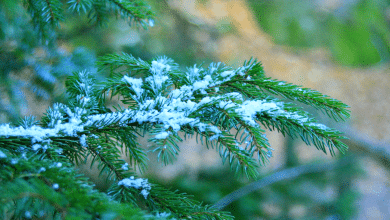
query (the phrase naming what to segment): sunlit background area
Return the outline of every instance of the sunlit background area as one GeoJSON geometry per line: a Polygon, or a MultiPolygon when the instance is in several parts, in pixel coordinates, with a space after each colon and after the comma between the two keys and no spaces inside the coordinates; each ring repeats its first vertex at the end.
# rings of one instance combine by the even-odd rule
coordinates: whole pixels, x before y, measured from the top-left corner
{"type": "MultiPolygon", "coordinates": [[[[104,26],[90,24],[86,15],[76,16],[72,15],[60,23],[57,33],[51,33],[50,40],[42,43],[30,23],[30,19],[21,1],[3,0],[0,5],[0,123],[17,123],[20,117],[35,115],[38,120],[54,102],[66,102],[64,81],[74,71],[87,70],[96,74],[98,80],[105,80],[108,75],[103,72],[98,72],[94,65],[99,56],[109,53],[128,53],[146,60],[165,55],[184,67],[196,64],[206,67],[212,62],[222,62],[237,68],[252,57],[261,61],[267,76],[316,90],[350,105],[351,118],[344,122],[336,122],[312,107],[301,105],[322,123],[344,132],[349,139],[344,141],[351,149],[344,155],[338,154],[332,157],[301,141],[292,139],[274,131],[266,131],[274,152],[268,164],[259,168],[262,178],[281,170],[305,164],[317,164],[332,161],[340,165],[322,172],[309,173],[274,183],[242,197],[225,208],[239,219],[390,219],[390,183],[389,179],[390,159],[390,40],[390,1],[380,0],[159,0],[147,0],[157,16],[153,26],[147,30],[129,25],[127,21],[110,17],[104,26]]],[[[254,181],[243,176],[235,176],[228,166],[222,166],[220,157],[214,149],[208,149],[194,138],[181,143],[181,151],[176,162],[165,167],[156,159],[156,155],[150,154],[150,170],[140,175],[191,195],[211,206],[226,195],[254,181]]],[[[96,183],[100,190],[106,190],[106,185],[89,166],[80,166],[96,183]]],[[[148,148],[147,138],[139,138],[144,147],[148,148]]],[[[110,100],[111,106],[119,100],[110,100]]]]}

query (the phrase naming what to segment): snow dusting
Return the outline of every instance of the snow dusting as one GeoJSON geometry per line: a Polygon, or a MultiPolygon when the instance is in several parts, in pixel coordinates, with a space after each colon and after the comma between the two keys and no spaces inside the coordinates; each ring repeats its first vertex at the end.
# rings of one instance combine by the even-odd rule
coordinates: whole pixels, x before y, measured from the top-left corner
{"type": "Polygon", "coordinates": [[[144,197],[146,199],[148,195],[151,188],[150,184],[149,184],[147,179],[137,178],[136,180],[133,175],[129,178],[125,178],[118,182],[118,185],[122,185],[125,187],[132,187],[136,189],[141,189],[141,193],[144,197]]]}
{"type": "Polygon", "coordinates": [[[235,108],[235,112],[241,115],[246,122],[250,125],[255,127],[257,124],[255,121],[256,114],[264,112],[275,117],[279,116],[281,114],[285,113],[284,109],[283,111],[283,103],[279,102],[278,103],[274,102],[268,102],[265,100],[246,100],[241,106],[240,104],[236,110],[235,108]]]}
{"type": "Polygon", "coordinates": [[[122,81],[124,81],[128,83],[136,94],[138,99],[139,99],[144,91],[141,87],[142,87],[143,83],[143,81],[144,80],[140,79],[129,77],[125,75],[122,79],[122,81]]]}
{"type": "MultiPolygon", "coordinates": [[[[211,64],[207,70],[194,66],[186,71],[186,78],[190,81],[191,85],[184,85],[171,91],[166,98],[162,93],[163,87],[171,84],[169,77],[169,73],[172,69],[167,58],[160,58],[151,62],[150,75],[144,80],[124,75],[121,81],[126,82],[134,92],[139,105],[137,109],[127,109],[122,112],[117,112],[102,114],[87,115],[87,110],[79,107],[71,108],[63,104],[55,103],[53,109],[49,108],[48,115],[50,121],[47,129],[35,125],[28,128],[18,127],[12,127],[8,124],[0,124],[0,136],[17,136],[27,138],[32,138],[32,150],[36,151],[43,146],[34,142],[41,142],[50,137],[65,136],[80,137],[80,144],[87,148],[86,134],[79,136],[79,132],[84,132],[86,128],[91,126],[100,129],[117,123],[121,126],[126,126],[130,123],[158,123],[163,125],[163,131],[155,135],[155,139],[166,139],[170,133],[166,130],[171,129],[175,132],[179,132],[182,126],[187,125],[198,128],[200,132],[210,131],[214,133],[210,140],[216,139],[221,135],[221,131],[216,127],[201,122],[199,118],[192,118],[188,116],[209,104],[223,109],[233,111],[247,123],[252,126],[258,126],[255,118],[264,113],[274,118],[282,116],[295,121],[302,125],[309,122],[309,118],[294,112],[288,112],[283,109],[283,103],[265,100],[245,100],[240,93],[234,92],[213,96],[205,96],[196,102],[193,96],[198,91],[205,93],[214,87],[216,92],[220,91],[217,86],[238,74],[242,74],[243,69],[238,71],[229,70],[219,71],[221,63],[211,64]],[[144,83],[148,84],[154,92],[155,96],[143,100],[142,95],[145,91],[144,83]]],[[[320,129],[327,129],[324,125],[313,123],[307,125],[320,129]]],[[[80,87],[89,90],[91,86],[86,82],[79,82],[80,87]]],[[[90,97],[83,97],[85,104],[89,101],[90,97]]],[[[95,134],[91,137],[98,138],[95,134]]],[[[251,79],[249,75],[247,80],[251,79]]]]}

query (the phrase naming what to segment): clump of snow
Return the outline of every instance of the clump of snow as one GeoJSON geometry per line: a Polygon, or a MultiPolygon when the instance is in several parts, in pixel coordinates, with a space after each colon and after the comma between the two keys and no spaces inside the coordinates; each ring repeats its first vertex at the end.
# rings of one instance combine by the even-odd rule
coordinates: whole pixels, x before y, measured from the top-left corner
{"type": "Polygon", "coordinates": [[[160,73],[164,71],[169,71],[171,70],[171,66],[167,64],[168,59],[164,58],[160,58],[160,59],[153,61],[152,60],[150,71],[153,73],[160,73]]]}
{"type": "Polygon", "coordinates": [[[190,82],[191,83],[195,82],[198,78],[200,74],[201,70],[202,72],[203,70],[201,67],[200,69],[196,67],[196,65],[193,66],[195,67],[186,68],[189,70],[186,73],[186,77],[190,82]]]}
{"type": "Polygon", "coordinates": [[[125,187],[132,187],[137,189],[141,189],[141,193],[144,197],[146,199],[148,195],[151,188],[150,184],[149,184],[147,179],[137,178],[136,180],[133,175],[129,178],[125,178],[118,182],[118,185],[122,185],[125,187]]]}
{"type": "Polygon", "coordinates": [[[59,148],[55,150],[56,153],[61,154],[63,153],[63,149],[61,148],[59,148]]]}
{"type": "Polygon", "coordinates": [[[229,100],[230,101],[220,101],[219,106],[221,108],[226,110],[227,109],[237,106],[237,104],[229,100]]]}
{"type": "Polygon", "coordinates": [[[221,76],[225,78],[225,77],[229,77],[230,78],[234,76],[235,74],[235,72],[231,70],[229,71],[225,71],[221,73],[221,76]]]}
{"type": "Polygon", "coordinates": [[[164,139],[169,136],[170,132],[160,132],[162,133],[158,133],[155,137],[157,139],[164,139]]]}
{"type": "Polygon", "coordinates": [[[265,100],[248,100],[246,101],[245,101],[235,109],[235,112],[243,117],[244,120],[250,125],[255,127],[257,124],[254,119],[255,119],[257,113],[260,113],[265,112],[270,115],[276,117],[280,115],[280,114],[284,114],[285,112],[282,108],[282,103],[278,102],[279,103],[273,102],[268,102],[265,100]]]}
{"type": "Polygon", "coordinates": [[[55,183],[54,183],[52,187],[53,189],[57,190],[59,188],[59,184],[55,183]]]}
{"type": "Polygon", "coordinates": [[[39,150],[42,146],[39,144],[34,144],[32,147],[33,151],[35,151],[39,150]]]}
{"type": "Polygon", "coordinates": [[[128,163],[124,163],[121,168],[121,169],[126,170],[130,169],[128,167],[128,163]]]}
{"type": "Polygon", "coordinates": [[[211,76],[210,75],[206,75],[203,80],[199,81],[196,81],[193,85],[193,91],[195,91],[199,89],[204,89],[208,88],[208,86],[212,80],[211,76]]]}
{"type": "Polygon", "coordinates": [[[328,127],[322,124],[316,123],[309,123],[308,126],[313,126],[323,130],[326,130],[328,127]]]}
{"type": "Polygon", "coordinates": [[[169,79],[167,72],[171,70],[171,66],[167,64],[168,60],[165,58],[160,58],[160,59],[152,61],[150,71],[153,74],[145,79],[150,85],[154,91],[156,93],[157,93],[162,89],[162,85],[169,79]]]}
{"type": "Polygon", "coordinates": [[[80,138],[80,142],[81,146],[86,147],[88,147],[86,139],[86,135],[84,133],[80,138]]]}
{"type": "Polygon", "coordinates": [[[267,152],[266,155],[268,158],[271,158],[273,155],[272,151],[275,149],[269,147],[267,152]]]}
{"type": "Polygon", "coordinates": [[[25,217],[29,219],[32,217],[31,212],[30,211],[26,211],[25,213],[25,217]]]}
{"type": "Polygon", "coordinates": [[[6,158],[8,156],[0,150],[0,158],[6,158]]]}
{"type": "Polygon", "coordinates": [[[306,122],[310,119],[308,117],[300,115],[294,112],[285,112],[284,115],[286,117],[289,119],[291,119],[296,120],[299,124],[304,125],[302,124],[306,122]]]}
{"type": "Polygon", "coordinates": [[[149,26],[152,27],[154,26],[155,21],[153,19],[149,19],[148,23],[149,21],[149,26]]]}
{"type": "Polygon", "coordinates": [[[143,81],[142,79],[132,78],[134,77],[129,77],[125,75],[122,79],[122,81],[126,81],[131,87],[136,94],[138,99],[140,98],[144,91],[141,87],[142,87],[143,83],[143,81]]]}

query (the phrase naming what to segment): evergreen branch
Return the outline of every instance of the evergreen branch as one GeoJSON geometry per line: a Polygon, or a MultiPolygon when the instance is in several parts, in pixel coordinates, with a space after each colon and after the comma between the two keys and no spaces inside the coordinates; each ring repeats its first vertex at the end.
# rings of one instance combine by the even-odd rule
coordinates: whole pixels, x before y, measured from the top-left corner
{"type": "Polygon", "coordinates": [[[99,71],[100,71],[106,68],[110,68],[110,72],[111,74],[116,70],[119,68],[123,67],[125,69],[120,72],[129,72],[129,69],[130,70],[142,73],[143,72],[148,72],[151,67],[152,66],[148,63],[139,58],[137,59],[132,56],[132,55],[124,53],[122,53],[122,55],[111,54],[103,56],[102,57],[98,59],[97,66],[99,67],[99,71]]]}
{"type": "Polygon", "coordinates": [[[42,10],[41,14],[44,16],[46,16],[45,21],[45,22],[50,23],[53,27],[57,25],[60,20],[63,20],[62,12],[61,7],[62,7],[62,3],[58,0],[45,0],[46,6],[42,8],[42,10]]]}
{"type": "Polygon", "coordinates": [[[91,184],[83,177],[78,174],[71,168],[69,164],[61,163],[55,163],[51,160],[45,159],[38,159],[37,155],[30,158],[28,154],[28,160],[18,159],[17,163],[13,162],[15,158],[1,158],[0,171],[1,176],[5,175],[14,177],[11,179],[2,179],[2,187],[0,187],[0,215],[1,219],[9,219],[13,217],[24,218],[38,218],[43,219],[59,218],[63,219],[68,218],[97,218],[108,213],[125,217],[138,219],[142,219],[143,214],[139,209],[123,204],[119,204],[111,201],[106,194],[100,193],[93,189],[91,184]],[[26,172],[31,174],[26,177],[26,172]]]}
{"type": "Polygon", "coordinates": [[[127,128],[118,129],[115,133],[117,135],[116,137],[118,141],[116,145],[121,147],[123,153],[127,156],[128,156],[129,160],[131,166],[134,167],[138,166],[139,169],[142,173],[147,167],[147,160],[148,160],[147,156],[145,152],[142,148],[138,147],[139,144],[136,141],[136,136],[133,134],[136,133],[133,129],[127,129],[131,127],[127,127],[127,128]]]}
{"type": "MultiPolygon", "coordinates": [[[[228,158],[231,169],[238,173],[239,169],[243,173],[249,178],[256,178],[258,174],[257,170],[258,166],[251,154],[247,151],[238,145],[237,141],[228,133],[222,132],[223,134],[216,139],[216,148],[223,160],[223,164],[228,158]]],[[[207,136],[206,139],[207,142],[207,136]]]]}
{"type": "Polygon", "coordinates": [[[156,129],[151,131],[151,134],[158,134],[153,138],[152,138],[147,141],[152,142],[156,144],[150,147],[153,148],[152,152],[158,152],[157,158],[162,161],[164,165],[168,165],[169,163],[173,163],[173,160],[175,157],[180,151],[179,146],[175,143],[178,141],[182,141],[182,140],[178,135],[178,134],[171,129],[165,131],[159,126],[155,126],[158,128],[156,129]]]}
{"type": "Polygon", "coordinates": [[[25,0],[25,5],[32,18],[32,22],[34,26],[34,27],[38,29],[38,32],[41,38],[46,38],[47,33],[48,29],[47,24],[48,22],[46,21],[41,13],[45,6],[43,1],[27,0],[26,2],[25,0]]]}
{"type": "Polygon", "coordinates": [[[305,104],[311,105],[317,108],[325,111],[329,117],[331,117],[337,121],[340,119],[343,120],[350,117],[350,113],[349,106],[345,104],[338,100],[332,98],[317,91],[305,88],[301,88],[301,86],[294,85],[283,81],[279,81],[269,78],[254,78],[246,83],[251,84],[258,86],[260,90],[270,92],[276,95],[280,95],[286,98],[299,101],[305,104]]]}
{"type": "MultiPolygon", "coordinates": [[[[129,19],[130,23],[135,23],[145,28],[155,25],[153,20],[154,14],[151,10],[149,5],[142,0],[123,1],[113,0],[68,0],[67,3],[69,6],[67,10],[80,12],[81,10],[88,13],[90,20],[100,25],[104,24],[108,20],[109,8],[107,4],[110,2],[115,14],[121,14],[121,17],[129,19]]],[[[64,18],[61,0],[25,0],[25,5],[31,15],[33,24],[38,30],[39,34],[42,39],[48,39],[48,32],[58,26],[59,21],[65,20],[64,18]]]]}
{"type": "Polygon", "coordinates": [[[107,23],[108,17],[108,8],[106,4],[107,0],[94,0],[92,4],[92,7],[88,14],[88,19],[89,17],[90,21],[95,23],[100,26],[106,23],[107,23]]]}
{"type": "Polygon", "coordinates": [[[120,95],[124,98],[121,103],[128,105],[129,109],[137,109],[141,103],[139,101],[140,99],[144,99],[147,95],[148,94],[144,93],[138,98],[138,94],[137,92],[143,88],[137,88],[137,91],[130,85],[126,82],[123,79],[123,75],[119,73],[113,73],[112,78],[108,79],[106,82],[101,83],[102,86],[101,91],[98,95],[100,101],[101,100],[105,100],[106,96],[111,90],[111,94],[110,99],[115,96],[120,95]]]}
{"type": "Polygon", "coordinates": [[[236,134],[236,139],[237,141],[237,136],[240,132],[241,129],[244,130],[240,138],[240,144],[246,144],[246,146],[245,150],[246,150],[251,153],[252,158],[256,152],[256,154],[259,160],[264,164],[266,164],[269,160],[269,159],[272,155],[272,149],[265,135],[265,131],[263,130],[259,127],[252,127],[244,123],[243,121],[239,120],[240,123],[240,127],[236,134]],[[243,139],[243,136],[245,133],[247,134],[243,139]]]}
{"type": "Polygon", "coordinates": [[[172,213],[174,217],[181,219],[214,219],[218,220],[233,219],[233,218],[229,213],[225,212],[218,211],[214,209],[207,206],[202,206],[200,202],[197,201],[190,198],[191,196],[187,195],[184,193],[179,193],[176,191],[173,192],[162,187],[156,184],[152,184],[151,190],[147,200],[146,199],[146,204],[150,209],[154,210],[165,211],[165,212],[172,213]]]}
{"type": "MultiPolygon", "coordinates": [[[[277,128],[283,135],[288,134],[294,137],[298,134],[308,145],[312,143],[319,149],[326,153],[326,146],[333,156],[335,147],[343,153],[347,146],[337,139],[343,139],[339,132],[316,123],[307,113],[266,95],[253,82],[264,76],[260,63],[252,59],[242,67],[235,70],[220,63],[211,65],[206,69],[194,67],[182,74],[173,61],[164,56],[147,63],[128,54],[104,56],[99,62],[100,69],[110,67],[112,77],[100,87],[94,85],[95,81],[87,72],[76,73],[65,82],[70,99],[68,105],[56,103],[50,108],[42,119],[41,128],[33,118],[25,118],[16,129],[5,125],[0,125],[0,161],[9,154],[25,158],[21,152],[31,153],[41,160],[72,162],[78,163],[84,158],[92,157],[92,166],[97,160],[100,173],[107,172],[109,177],[115,180],[108,193],[120,203],[127,203],[154,211],[166,211],[179,218],[212,219],[230,219],[228,215],[206,207],[180,194],[173,193],[150,184],[142,178],[135,179],[129,171],[128,164],[120,158],[121,152],[117,147],[121,147],[122,152],[128,153],[131,167],[138,166],[141,171],[146,167],[146,155],[143,149],[139,148],[136,139],[137,129],[151,133],[155,136],[148,141],[154,142],[155,151],[159,152],[158,157],[166,164],[174,159],[180,150],[176,142],[183,140],[177,135],[180,130],[189,135],[197,134],[206,140],[206,147],[216,148],[224,162],[228,159],[231,169],[245,173],[249,177],[256,177],[258,165],[253,157],[256,153],[259,161],[265,162],[271,155],[269,144],[258,123],[271,130],[277,128]],[[125,111],[120,104],[114,113],[105,106],[105,97],[110,90],[112,96],[123,96],[123,104],[131,104],[125,111]],[[121,74],[122,70],[145,74],[145,80],[121,74]],[[234,137],[230,132],[233,128],[237,129],[234,137]],[[40,145],[47,142],[49,147],[40,145]]],[[[35,174],[23,174],[23,178],[34,178],[35,174]]],[[[47,178],[45,184],[50,186],[52,179],[47,178]]]]}
{"type": "Polygon", "coordinates": [[[336,155],[335,154],[334,148],[337,148],[342,154],[346,151],[348,147],[343,143],[336,139],[346,139],[346,137],[340,135],[343,133],[327,127],[321,124],[317,124],[314,119],[309,119],[301,110],[300,114],[295,114],[299,111],[295,111],[293,118],[291,115],[280,115],[275,118],[269,115],[265,114],[261,117],[258,117],[258,119],[262,125],[272,131],[272,130],[276,129],[284,135],[287,134],[292,137],[296,137],[296,133],[298,133],[303,141],[308,145],[314,144],[316,148],[322,151],[326,154],[327,153],[326,148],[327,148],[332,156],[336,155]]]}
{"type": "Polygon", "coordinates": [[[121,158],[121,152],[116,147],[116,141],[110,140],[110,136],[105,136],[107,137],[101,139],[103,142],[98,142],[91,140],[91,144],[89,144],[87,148],[89,153],[92,157],[91,167],[96,160],[100,161],[99,162],[98,167],[100,171],[99,176],[104,172],[108,173],[107,174],[107,179],[121,180],[131,174],[127,172],[127,166],[123,170],[125,163],[121,158]]]}
{"type": "Polygon", "coordinates": [[[154,14],[150,9],[150,6],[146,4],[143,0],[128,0],[124,1],[112,0],[108,0],[114,5],[115,5],[120,14],[124,17],[129,18],[130,22],[135,22],[138,24],[140,24],[146,29],[147,26],[153,26],[153,23],[151,23],[147,24],[144,20],[148,18],[150,22],[153,22],[152,18],[153,18],[154,14]]]}
{"type": "Polygon", "coordinates": [[[93,0],[68,0],[67,2],[69,5],[68,9],[72,11],[77,11],[79,14],[81,10],[85,13],[91,9],[93,4],[94,4],[93,0]]]}

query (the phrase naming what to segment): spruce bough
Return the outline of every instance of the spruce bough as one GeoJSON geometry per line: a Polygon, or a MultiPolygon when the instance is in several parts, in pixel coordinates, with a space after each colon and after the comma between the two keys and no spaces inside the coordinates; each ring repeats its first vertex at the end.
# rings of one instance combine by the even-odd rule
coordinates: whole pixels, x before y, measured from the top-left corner
{"type": "Polygon", "coordinates": [[[350,117],[345,104],[315,91],[265,77],[261,64],[253,58],[238,69],[233,69],[221,63],[213,63],[207,68],[194,66],[183,72],[171,59],[160,57],[150,62],[135,58],[128,54],[103,56],[98,63],[100,70],[109,68],[111,77],[104,82],[96,83],[92,73],[78,72],[67,79],[66,86],[70,99],[67,104],[57,103],[49,108],[40,122],[29,116],[20,121],[19,128],[6,124],[0,125],[0,177],[2,181],[0,190],[1,212],[4,218],[30,215],[38,217],[111,219],[116,218],[152,218],[233,219],[228,213],[205,206],[184,194],[168,190],[145,179],[135,177],[134,170],[144,171],[147,167],[147,150],[137,144],[136,137],[147,132],[154,136],[148,141],[154,143],[151,149],[164,164],[172,163],[180,150],[177,144],[183,141],[178,132],[184,132],[186,136],[196,135],[207,147],[215,148],[219,153],[223,162],[227,161],[234,171],[243,173],[249,177],[256,178],[258,165],[267,162],[272,153],[262,126],[294,137],[298,136],[308,144],[313,144],[318,149],[335,155],[335,148],[342,152],[347,149],[340,132],[320,124],[306,112],[285,101],[275,98],[271,94],[302,102],[323,110],[336,120],[350,117]],[[94,190],[91,184],[74,169],[74,165],[89,157],[114,182],[106,194],[94,190]],[[114,106],[117,111],[112,111],[104,104],[107,95],[122,97],[121,102],[128,107],[114,106]],[[129,164],[122,160],[120,147],[128,156],[129,164]]]}
{"type": "MultiPolygon", "coordinates": [[[[172,163],[180,151],[178,143],[183,141],[179,134],[184,132],[184,137],[194,136],[208,148],[213,148],[219,152],[223,162],[227,162],[236,173],[241,173],[250,178],[257,178],[259,165],[266,163],[273,154],[263,129],[275,130],[302,140],[322,151],[334,155],[336,149],[344,153],[348,147],[340,140],[345,139],[340,132],[320,124],[311,116],[287,100],[296,101],[315,107],[337,121],[349,117],[348,106],[316,91],[266,77],[260,62],[254,59],[245,62],[242,67],[234,69],[221,63],[213,63],[206,68],[195,66],[183,71],[169,58],[159,57],[149,62],[135,58],[129,54],[103,56],[97,64],[100,71],[110,71],[110,77],[105,81],[97,83],[93,74],[85,71],[75,73],[65,82],[69,99],[68,103],[56,103],[50,107],[40,121],[36,121],[34,116],[26,117],[15,126],[8,124],[0,124],[0,219],[36,218],[41,219],[233,219],[230,213],[218,210],[215,206],[204,205],[184,193],[167,189],[146,179],[136,177],[135,170],[143,171],[147,170],[148,152],[153,154],[164,164],[172,163]],[[91,182],[74,167],[88,158],[92,158],[92,164],[97,163],[100,173],[105,173],[112,184],[107,193],[97,191],[91,182]],[[137,144],[137,137],[147,133],[153,134],[150,141],[153,145],[149,150],[137,144]],[[114,106],[114,112],[105,103],[107,96],[121,98],[122,105],[114,106]],[[127,162],[121,159],[122,154],[127,155],[127,162]]],[[[71,13],[85,12],[93,23],[102,24],[113,13],[144,27],[154,25],[153,14],[148,5],[141,0],[126,1],[108,0],[67,1],[66,7],[58,0],[24,1],[33,24],[42,40],[51,38],[53,31],[65,17],[64,7],[71,13]]]]}

